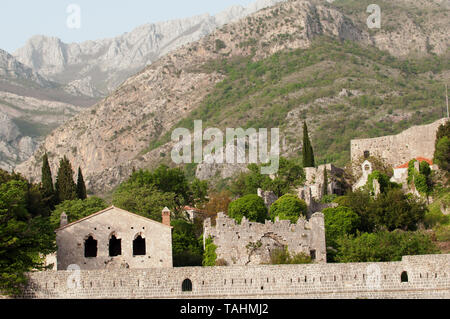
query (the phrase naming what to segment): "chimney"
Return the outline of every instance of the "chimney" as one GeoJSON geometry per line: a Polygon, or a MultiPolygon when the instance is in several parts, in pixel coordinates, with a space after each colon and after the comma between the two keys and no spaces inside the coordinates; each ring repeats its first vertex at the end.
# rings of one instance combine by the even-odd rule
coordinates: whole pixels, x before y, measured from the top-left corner
{"type": "Polygon", "coordinates": [[[170,217],[171,213],[169,209],[166,206],[162,211],[162,222],[164,225],[171,226],[170,223],[170,217]]]}
{"type": "Polygon", "coordinates": [[[68,224],[68,217],[66,213],[64,211],[60,216],[60,227],[62,227],[68,224]]]}

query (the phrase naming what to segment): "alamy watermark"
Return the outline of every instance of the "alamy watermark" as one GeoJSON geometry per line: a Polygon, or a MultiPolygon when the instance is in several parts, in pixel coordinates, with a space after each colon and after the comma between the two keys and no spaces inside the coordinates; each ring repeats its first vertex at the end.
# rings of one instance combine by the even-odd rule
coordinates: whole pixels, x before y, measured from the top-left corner
{"type": "Polygon", "coordinates": [[[280,150],[279,147],[279,128],[274,128],[270,129],[270,151],[268,151],[268,128],[262,128],[257,131],[255,128],[249,128],[245,130],[241,128],[227,128],[225,134],[219,128],[209,128],[203,131],[203,123],[201,119],[194,121],[194,129],[193,136],[188,128],[178,128],[173,131],[171,138],[176,143],[171,152],[171,158],[176,164],[185,163],[196,163],[221,164],[226,163],[230,164],[241,163],[258,163],[268,164],[261,167],[261,174],[274,174],[278,171],[280,150]],[[209,141],[204,145],[203,141],[209,141]],[[224,145],[224,136],[226,136],[225,143],[224,145]],[[246,151],[248,148],[248,158],[246,151]]]}

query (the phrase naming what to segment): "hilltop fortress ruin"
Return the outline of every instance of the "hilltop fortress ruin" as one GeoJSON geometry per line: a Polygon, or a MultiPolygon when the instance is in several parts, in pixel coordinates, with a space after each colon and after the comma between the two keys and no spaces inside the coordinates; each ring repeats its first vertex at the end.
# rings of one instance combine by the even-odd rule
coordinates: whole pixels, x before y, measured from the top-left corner
{"type": "Polygon", "coordinates": [[[351,159],[352,163],[356,163],[359,159],[371,156],[375,156],[385,160],[386,164],[395,167],[403,164],[416,157],[433,158],[437,130],[439,126],[445,124],[448,119],[442,118],[428,125],[414,126],[396,135],[385,136],[366,139],[356,139],[351,141],[351,159]]]}

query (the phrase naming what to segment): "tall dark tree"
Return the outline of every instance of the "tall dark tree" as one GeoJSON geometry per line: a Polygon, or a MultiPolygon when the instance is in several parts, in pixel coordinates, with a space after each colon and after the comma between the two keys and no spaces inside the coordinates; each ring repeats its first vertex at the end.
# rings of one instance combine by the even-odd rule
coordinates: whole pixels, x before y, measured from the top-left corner
{"type": "Polygon", "coordinates": [[[326,166],[324,169],[324,175],[323,180],[324,178],[323,187],[323,195],[328,195],[328,176],[326,166]]]}
{"type": "Polygon", "coordinates": [[[78,170],[77,185],[77,196],[78,198],[83,200],[87,198],[86,186],[85,185],[84,179],[82,173],[80,166],[78,170]]]}
{"type": "Polygon", "coordinates": [[[306,126],[306,122],[304,122],[303,127],[303,166],[306,167],[314,167],[315,165],[313,149],[309,138],[307,124],[306,126]]]}
{"type": "Polygon", "coordinates": [[[55,204],[57,204],[56,199],[51,170],[49,165],[47,152],[45,153],[43,157],[42,171],[41,186],[41,190],[42,198],[45,204],[51,209],[53,209],[55,204]]]}
{"type": "Polygon", "coordinates": [[[60,163],[57,176],[56,183],[56,191],[59,202],[62,202],[66,200],[73,200],[77,198],[77,188],[74,182],[73,177],[74,172],[73,172],[71,164],[69,160],[64,155],[64,158],[60,160],[60,163]]]}

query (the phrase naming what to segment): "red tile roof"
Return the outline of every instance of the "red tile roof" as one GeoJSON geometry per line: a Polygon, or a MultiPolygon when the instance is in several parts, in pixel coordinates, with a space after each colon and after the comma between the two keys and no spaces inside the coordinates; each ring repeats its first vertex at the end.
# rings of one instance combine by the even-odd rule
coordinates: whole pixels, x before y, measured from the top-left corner
{"type": "MultiPolygon", "coordinates": [[[[430,166],[434,164],[433,163],[432,160],[422,157],[419,157],[415,158],[415,159],[420,162],[426,161],[430,166]]],[[[400,168],[408,168],[409,162],[405,163],[394,168],[397,168],[395,169],[400,168]]]]}

